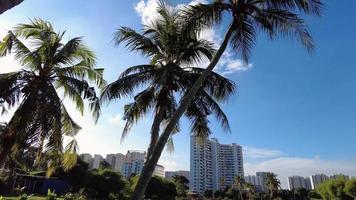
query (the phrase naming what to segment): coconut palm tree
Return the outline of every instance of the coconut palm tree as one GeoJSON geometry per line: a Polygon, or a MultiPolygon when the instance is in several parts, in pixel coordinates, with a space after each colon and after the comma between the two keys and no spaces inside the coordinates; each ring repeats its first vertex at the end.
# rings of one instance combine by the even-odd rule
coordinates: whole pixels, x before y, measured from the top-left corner
{"type": "Polygon", "coordinates": [[[244,182],[244,178],[242,176],[238,175],[234,177],[233,185],[235,189],[237,189],[239,193],[241,199],[243,199],[244,182]]]}
{"type": "Polygon", "coordinates": [[[276,175],[277,174],[272,173],[268,173],[266,179],[266,187],[268,191],[270,199],[273,199],[278,192],[279,188],[280,190],[281,184],[276,175]]]}
{"type": "MultiPolygon", "coordinates": [[[[308,51],[312,52],[314,48],[313,40],[304,21],[299,14],[313,15],[320,16],[322,4],[319,0],[216,0],[210,4],[198,4],[187,7],[183,13],[186,26],[186,34],[192,34],[192,32],[199,31],[217,24],[221,24],[225,12],[228,16],[223,19],[229,19],[229,25],[221,44],[210,63],[188,92],[181,101],[174,114],[167,124],[160,137],[150,159],[146,163],[151,166],[150,169],[156,165],[166,144],[169,139],[171,134],[180,118],[191,103],[204,82],[217,64],[223,53],[226,49],[229,43],[237,55],[240,54],[243,59],[247,62],[255,42],[258,32],[267,33],[270,39],[274,39],[278,36],[288,36],[298,38],[308,51]]],[[[138,188],[134,193],[134,197],[139,197],[136,199],[142,199],[144,188],[138,188]]],[[[143,171],[144,176],[140,178],[142,182],[148,182],[150,176],[146,177],[150,170],[143,171]]]]}
{"type": "MultiPolygon", "coordinates": [[[[117,44],[124,43],[129,50],[139,52],[150,59],[150,63],[131,67],[124,71],[116,81],[107,85],[102,92],[102,101],[108,101],[126,96],[133,95],[136,89],[143,89],[134,96],[134,101],[126,105],[124,110],[124,118],[126,122],[123,132],[123,139],[129,131],[132,125],[148,113],[153,112],[154,117],[151,129],[151,138],[147,155],[147,160],[151,157],[152,151],[156,144],[159,137],[160,130],[172,116],[176,109],[178,99],[186,93],[204,70],[195,66],[203,59],[211,59],[215,51],[211,43],[203,39],[199,39],[197,34],[186,35],[181,32],[185,30],[184,23],[181,23],[177,11],[170,10],[165,3],[159,1],[158,12],[161,16],[145,27],[142,33],[137,32],[127,27],[120,27],[116,33],[115,40],[117,44]]],[[[184,115],[191,121],[191,132],[200,137],[206,137],[211,132],[208,126],[208,118],[211,114],[216,116],[221,123],[224,130],[229,131],[229,126],[227,118],[220,107],[218,102],[225,100],[233,93],[235,86],[233,82],[214,72],[209,75],[209,79],[203,83],[203,87],[196,96],[193,103],[188,108],[184,115]]],[[[179,132],[179,125],[176,125],[174,133],[179,132]]]]}
{"type": "Polygon", "coordinates": [[[63,102],[63,98],[66,97],[73,101],[79,111],[83,114],[84,110],[84,99],[88,102],[91,111],[96,121],[100,113],[99,99],[96,95],[94,87],[90,86],[89,81],[93,82],[97,86],[102,87],[105,83],[102,77],[103,69],[95,69],[96,59],[94,53],[84,45],[81,37],[76,37],[64,43],[63,39],[65,32],[55,32],[51,24],[47,20],[35,19],[26,24],[19,24],[13,30],[9,32],[0,44],[0,56],[5,56],[12,53],[22,66],[21,70],[15,72],[0,74],[0,101],[5,108],[11,108],[18,106],[3,135],[4,143],[0,150],[0,163],[4,162],[10,153],[15,153],[24,148],[35,146],[39,148],[37,159],[40,159],[43,152],[49,157],[49,166],[56,166],[62,163],[67,169],[75,164],[76,158],[77,143],[74,138],[63,150],[63,136],[74,137],[81,128],[70,116],[63,102]]]}
{"type": "Polygon", "coordinates": [[[250,183],[246,183],[245,186],[248,197],[249,200],[254,200],[256,197],[256,190],[255,186],[250,183]]]}

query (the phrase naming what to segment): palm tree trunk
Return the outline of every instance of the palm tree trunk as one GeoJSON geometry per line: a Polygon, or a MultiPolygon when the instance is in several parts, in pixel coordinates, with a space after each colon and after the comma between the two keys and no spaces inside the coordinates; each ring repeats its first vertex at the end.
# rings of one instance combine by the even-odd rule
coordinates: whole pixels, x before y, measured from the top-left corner
{"type": "Polygon", "coordinates": [[[144,166],[138,181],[131,198],[133,200],[141,200],[144,198],[144,194],[147,186],[152,176],[155,167],[170,136],[177,123],[187,108],[190,104],[192,100],[209,74],[214,68],[217,64],[222,55],[226,49],[229,41],[233,32],[233,25],[231,25],[226,33],[223,41],[208,67],[204,70],[187,95],[184,96],[181,103],[178,107],[172,118],[161,135],[157,143],[156,147],[155,147],[149,160],[147,160],[144,166]]]}
{"type": "Polygon", "coordinates": [[[159,107],[157,112],[156,113],[151,129],[151,138],[149,146],[147,152],[146,160],[148,160],[151,156],[154,148],[159,138],[160,125],[161,125],[163,115],[163,111],[162,107],[159,107]]]}

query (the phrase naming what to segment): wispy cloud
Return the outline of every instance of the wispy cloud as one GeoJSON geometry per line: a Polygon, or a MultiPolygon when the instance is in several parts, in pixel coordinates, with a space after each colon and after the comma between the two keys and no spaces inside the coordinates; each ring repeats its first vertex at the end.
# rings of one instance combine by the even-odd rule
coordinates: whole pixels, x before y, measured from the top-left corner
{"type": "Polygon", "coordinates": [[[284,155],[283,152],[276,150],[274,150],[259,148],[247,146],[244,146],[243,149],[243,153],[245,158],[250,159],[269,159],[279,157],[284,155]]]}

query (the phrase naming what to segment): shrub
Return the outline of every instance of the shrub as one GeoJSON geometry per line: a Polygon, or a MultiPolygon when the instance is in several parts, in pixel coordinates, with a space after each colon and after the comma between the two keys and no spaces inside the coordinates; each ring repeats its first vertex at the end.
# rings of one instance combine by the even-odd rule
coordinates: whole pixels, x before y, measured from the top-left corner
{"type": "Polygon", "coordinates": [[[46,200],[56,200],[57,198],[57,196],[54,191],[52,192],[49,188],[48,191],[47,195],[46,200]]]}
{"type": "Polygon", "coordinates": [[[65,193],[64,200],[86,200],[85,196],[78,194],[67,193],[66,195],[65,193]]]}
{"type": "Polygon", "coordinates": [[[21,194],[18,198],[18,200],[28,200],[28,195],[26,194],[21,194]]]}

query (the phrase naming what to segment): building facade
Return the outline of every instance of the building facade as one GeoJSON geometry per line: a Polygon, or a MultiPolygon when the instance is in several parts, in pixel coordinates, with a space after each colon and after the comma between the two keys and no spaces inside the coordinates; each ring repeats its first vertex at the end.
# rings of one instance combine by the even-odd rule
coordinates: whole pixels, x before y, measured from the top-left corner
{"type": "Polygon", "coordinates": [[[265,181],[263,177],[255,175],[247,175],[249,176],[245,176],[244,179],[245,182],[248,183],[253,184],[251,185],[255,186],[256,190],[259,192],[264,192],[265,190],[265,181]]]}
{"type": "Polygon", "coordinates": [[[122,172],[123,166],[126,160],[126,156],[124,154],[118,153],[116,154],[110,154],[106,155],[106,162],[108,162],[111,166],[114,171],[117,171],[122,172]]]}
{"type": "MultiPolygon", "coordinates": [[[[129,150],[126,155],[120,153],[114,154],[107,154],[105,160],[106,162],[110,164],[111,168],[115,171],[120,172],[124,177],[128,178],[134,175],[137,175],[141,173],[144,165],[145,160],[146,152],[142,151],[135,151],[129,150]]],[[[93,159],[90,154],[85,153],[80,155],[83,160],[89,164],[89,168],[92,169],[97,169],[100,167],[100,163],[104,160],[102,156],[100,155],[95,154],[93,159]]],[[[157,165],[154,172],[155,175],[163,177],[165,176],[164,166],[160,165],[157,165]]]]}
{"type": "Polygon", "coordinates": [[[190,190],[198,193],[202,195],[206,190],[211,190],[215,191],[220,189],[224,189],[229,186],[233,185],[234,177],[237,176],[244,176],[243,162],[242,147],[234,143],[230,144],[220,144],[216,138],[210,139],[207,138],[202,141],[195,136],[191,136],[190,157],[190,190]]]}
{"type": "Polygon", "coordinates": [[[306,190],[311,190],[312,188],[311,181],[309,177],[295,176],[290,176],[292,177],[288,177],[288,184],[289,190],[295,190],[301,188],[308,189],[306,190]]]}
{"type": "Polygon", "coordinates": [[[101,155],[95,154],[93,159],[93,163],[92,168],[95,169],[99,169],[100,165],[100,164],[104,159],[101,155]]]}
{"type": "Polygon", "coordinates": [[[81,154],[80,157],[82,160],[88,164],[88,168],[91,169],[93,166],[93,156],[92,158],[91,154],[85,153],[83,154],[81,154]]]}
{"type": "Polygon", "coordinates": [[[311,183],[312,189],[316,189],[317,187],[317,186],[326,181],[329,180],[329,177],[324,174],[318,174],[310,176],[311,183]]]}

